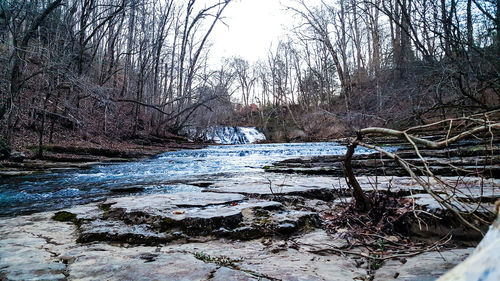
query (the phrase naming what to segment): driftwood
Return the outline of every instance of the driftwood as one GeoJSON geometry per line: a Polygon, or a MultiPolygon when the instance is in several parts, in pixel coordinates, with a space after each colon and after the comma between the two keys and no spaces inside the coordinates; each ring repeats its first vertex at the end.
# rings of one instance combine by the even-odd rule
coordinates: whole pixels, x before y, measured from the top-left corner
{"type": "MultiPolygon", "coordinates": [[[[483,218],[479,217],[473,212],[467,210],[462,202],[456,199],[456,194],[457,190],[451,185],[443,181],[430,170],[429,164],[425,157],[420,153],[421,148],[445,148],[464,139],[476,137],[476,135],[481,133],[485,135],[490,139],[492,144],[495,136],[495,132],[500,129],[499,115],[500,110],[497,110],[489,112],[460,118],[448,119],[425,125],[413,127],[406,130],[395,130],[391,129],[374,127],[362,129],[358,132],[356,137],[349,145],[345,156],[344,165],[344,169],[348,184],[353,191],[353,196],[356,201],[357,207],[361,210],[368,210],[371,204],[370,200],[364,193],[355,177],[351,162],[356,146],[360,146],[378,151],[382,155],[393,160],[400,166],[435,200],[442,206],[452,212],[466,225],[482,233],[479,229],[472,221],[474,220],[486,223],[483,218]],[[410,144],[422,165],[418,166],[405,160],[396,153],[390,152],[378,146],[362,142],[365,137],[374,136],[395,136],[410,144]],[[417,133],[430,128],[443,126],[446,125],[445,137],[434,141],[418,136],[417,133]],[[439,186],[431,186],[430,179],[435,179],[439,186]],[[473,220],[469,220],[467,216],[472,216],[473,220]]],[[[481,207],[479,202],[477,208],[481,207]]]]}

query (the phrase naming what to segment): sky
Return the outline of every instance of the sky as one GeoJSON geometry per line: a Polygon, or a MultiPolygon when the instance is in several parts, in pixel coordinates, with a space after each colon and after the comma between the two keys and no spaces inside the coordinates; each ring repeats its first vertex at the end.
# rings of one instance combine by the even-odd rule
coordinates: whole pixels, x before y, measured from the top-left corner
{"type": "Polygon", "coordinates": [[[284,38],[286,33],[293,25],[293,17],[290,13],[285,11],[285,7],[281,4],[285,4],[291,0],[233,0],[226,8],[223,14],[226,25],[220,23],[215,27],[211,36],[213,44],[210,51],[211,55],[210,57],[211,63],[219,64],[224,57],[238,56],[243,58],[252,63],[260,59],[265,60],[267,56],[271,44],[276,44],[280,38],[284,38]]]}

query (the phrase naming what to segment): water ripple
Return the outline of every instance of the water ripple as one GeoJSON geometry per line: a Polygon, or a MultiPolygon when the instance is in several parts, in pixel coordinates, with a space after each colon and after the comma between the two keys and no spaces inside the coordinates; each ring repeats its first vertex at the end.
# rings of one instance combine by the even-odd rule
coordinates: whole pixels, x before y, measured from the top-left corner
{"type": "MultiPolygon", "coordinates": [[[[118,163],[111,165],[97,165],[87,170],[66,171],[40,175],[30,175],[19,177],[0,179],[0,216],[12,215],[63,208],[78,204],[104,199],[111,196],[117,196],[111,189],[137,186],[144,187],[143,193],[166,193],[186,191],[200,191],[200,188],[182,184],[162,184],[171,181],[195,177],[204,177],[215,176],[222,173],[229,175],[239,173],[249,174],[263,172],[262,167],[284,159],[302,156],[337,155],[346,153],[346,148],[336,143],[329,143],[257,144],[212,146],[198,150],[184,150],[163,153],[152,159],[125,163],[118,163]]],[[[365,153],[369,150],[360,148],[356,153],[365,153]]]]}

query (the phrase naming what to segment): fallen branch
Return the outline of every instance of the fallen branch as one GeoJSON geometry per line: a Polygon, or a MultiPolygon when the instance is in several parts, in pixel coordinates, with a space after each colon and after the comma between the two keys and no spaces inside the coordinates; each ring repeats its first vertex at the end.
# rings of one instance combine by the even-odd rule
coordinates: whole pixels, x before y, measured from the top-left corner
{"type": "MultiPolygon", "coordinates": [[[[424,190],[428,194],[442,206],[449,210],[467,226],[483,234],[483,232],[467,218],[463,215],[471,215],[476,220],[483,223],[487,223],[484,219],[475,214],[474,211],[479,209],[480,205],[468,211],[466,205],[457,199],[457,193],[463,195],[464,193],[435,175],[431,170],[428,162],[423,156],[420,151],[419,145],[433,149],[444,148],[459,141],[470,137],[474,137],[479,133],[488,133],[491,135],[490,142],[490,147],[493,147],[493,131],[500,129],[500,122],[497,120],[492,120],[492,116],[500,112],[500,110],[496,110],[490,112],[452,119],[443,120],[429,124],[410,128],[406,130],[397,130],[385,128],[373,127],[361,129],[348,147],[344,162],[344,169],[347,182],[353,191],[353,196],[356,201],[356,205],[359,210],[366,211],[371,209],[371,200],[367,198],[355,177],[352,168],[351,161],[356,147],[360,146],[378,151],[382,155],[386,156],[394,161],[407,172],[409,176],[415,180],[424,190]],[[378,146],[362,142],[363,138],[372,135],[395,136],[404,140],[409,143],[415,152],[423,167],[420,167],[405,160],[395,153],[390,152],[378,146]],[[448,123],[445,138],[435,141],[423,138],[411,133],[420,129],[429,128],[433,126],[440,126],[448,123]],[[429,179],[434,179],[441,188],[437,191],[429,179]],[[458,126],[463,131],[452,136],[453,129],[458,126]],[[428,179],[424,180],[421,176],[417,175],[416,170],[428,179]]],[[[457,167],[457,171],[462,169],[457,167]]],[[[414,210],[415,216],[418,217],[414,210]]]]}
{"type": "MultiPolygon", "coordinates": [[[[352,255],[362,257],[367,259],[371,259],[380,261],[399,258],[410,257],[418,255],[427,252],[433,251],[442,246],[446,244],[452,239],[451,234],[443,239],[435,243],[431,246],[426,248],[414,251],[407,253],[397,254],[386,256],[368,255],[364,253],[346,250],[335,248],[327,248],[315,250],[309,250],[308,252],[320,255],[324,255],[324,253],[329,253],[334,252],[343,255],[352,255]]],[[[310,246],[314,247],[314,245],[304,243],[300,243],[301,245],[310,246]]]]}

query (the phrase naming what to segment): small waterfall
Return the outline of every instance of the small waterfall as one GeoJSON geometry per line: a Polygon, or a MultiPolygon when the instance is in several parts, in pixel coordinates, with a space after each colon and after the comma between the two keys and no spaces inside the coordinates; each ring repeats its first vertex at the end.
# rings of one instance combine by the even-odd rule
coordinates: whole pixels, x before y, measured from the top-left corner
{"type": "Polygon", "coordinates": [[[219,144],[243,144],[254,143],[260,141],[266,140],[265,135],[254,127],[241,127],[219,126],[214,126],[201,130],[196,130],[195,134],[192,129],[187,133],[192,137],[200,139],[200,138],[206,141],[212,141],[219,144]]]}

